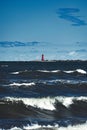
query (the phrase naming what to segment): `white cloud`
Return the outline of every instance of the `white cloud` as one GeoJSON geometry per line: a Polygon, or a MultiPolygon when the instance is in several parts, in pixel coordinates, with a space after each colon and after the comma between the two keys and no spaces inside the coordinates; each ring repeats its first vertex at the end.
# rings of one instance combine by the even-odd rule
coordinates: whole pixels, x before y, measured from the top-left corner
{"type": "Polygon", "coordinates": [[[72,56],[76,54],[76,52],[74,51],[72,51],[68,53],[70,54],[68,55],[72,56]]]}

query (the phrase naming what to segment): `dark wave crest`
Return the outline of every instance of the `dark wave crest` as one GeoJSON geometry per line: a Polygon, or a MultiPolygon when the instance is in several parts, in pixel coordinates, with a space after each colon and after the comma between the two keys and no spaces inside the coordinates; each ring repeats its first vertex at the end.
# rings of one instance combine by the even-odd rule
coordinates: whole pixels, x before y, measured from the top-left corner
{"type": "Polygon", "coordinates": [[[81,118],[85,117],[86,119],[87,115],[87,101],[85,100],[78,100],[74,99],[72,103],[68,106],[65,105],[61,102],[56,99],[54,103],[55,110],[54,108],[54,110],[50,110],[39,108],[38,107],[34,105],[34,106],[24,104],[22,100],[17,101],[13,100],[14,101],[8,100],[2,100],[4,99],[0,100],[0,119],[2,118],[9,119],[16,118],[14,119],[23,118],[30,118],[28,119],[32,118],[40,120],[44,119],[45,120],[53,120],[68,118],[79,118],[77,117],[81,118]]]}

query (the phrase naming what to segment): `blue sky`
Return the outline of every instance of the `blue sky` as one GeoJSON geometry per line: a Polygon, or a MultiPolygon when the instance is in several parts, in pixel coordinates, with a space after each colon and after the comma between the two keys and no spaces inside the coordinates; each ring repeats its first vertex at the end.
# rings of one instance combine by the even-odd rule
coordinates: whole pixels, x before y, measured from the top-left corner
{"type": "Polygon", "coordinates": [[[87,0],[0,0],[0,59],[1,61],[24,60],[22,61],[31,60],[40,60],[41,58],[41,54],[44,53],[46,59],[50,60],[55,59],[59,60],[70,59],[76,59],[87,60],[87,35],[86,37],[87,31],[87,0]]]}

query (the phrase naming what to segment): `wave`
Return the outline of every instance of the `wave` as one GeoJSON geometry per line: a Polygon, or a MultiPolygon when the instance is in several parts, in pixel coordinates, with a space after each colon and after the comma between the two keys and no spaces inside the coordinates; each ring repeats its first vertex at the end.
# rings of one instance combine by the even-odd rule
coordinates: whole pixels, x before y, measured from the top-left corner
{"type": "MultiPolygon", "coordinates": [[[[32,80],[28,80],[28,82],[24,81],[26,80],[22,81],[20,80],[19,82],[15,82],[15,79],[13,83],[9,83],[7,86],[9,85],[10,86],[33,86],[37,87],[35,86],[41,87],[39,86],[45,87],[46,85],[46,90],[48,86],[51,85],[51,86],[54,85],[55,86],[56,84],[56,87],[65,87],[66,84],[68,88],[69,87],[75,87],[75,88],[79,87],[82,88],[80,87],[85,88],[87,87],[87,81],[86,80],[82,80],[78,79],[80,80],[74,79],[47,79],[49,80],[43,79],[38,80],[36,79],[37,80],[34,79],[32,80]],[[42,86],[43,85],[45,86],[42,86]]],[[[5,86],[7,85],[3,85],[5,86]]]]}
{"type": "Polygon", "coordinates": [[[10,74],[19,74],[21,72],[13,72],[10,74]]]}
{"type": "Polygon", "coordinates": [[[29,72],[31,71],[25,70],[23,71],[11,72],[11,74],[15,74],[13,75],[24,73],[29,72]]]}
{"type": "Polygon", "coordinates": [[[87,74],[87,72],[84,70],[80,69],[76,69],[76,70],[63,71],[59,70],[54,70],[50,71],[46,70],[38,70],[38,71],[43,72],[50,73],[48,72],[54,73],[63,72],[68,73],[72,73],[77,72],[83,74],[87,74]]]}
{"type": "MultiPolygon", "coordinates": [[[[16,126],[8,130],[24,130],[22,129],[27,130],[49,130],[47,129],[52,130],[83,130],[81,129],[86,130],[87,128],[87,122],[83,124],[73,125],[74,126],[70,125],[66,127],[61,127],[57,124],[53,125],[43,125],[35,124],[29,125],[28,123],[25,127],[24,125],[23,128],[17,127],[16,126]]],[[[2,129],[1,128],[1,130],[2,130],[2,129]]]]}
{"type": "Polygon", "coordinates": [[[52,72],[50,73],[56,73],[61,71],[59,70],[54,70],[50,71],[46,70],[37,70],[38,72],[42,72],[46,73],[44,72],[48,73],[52,72]]]}
{"type": "Polygon", "coordinates": [[[87,72],[85,70],[81,69],[77,69],[75,70],[67,70],[69,71],[63,70],[64,71],[60,70],[34,70],[36,71],[30,70],[31,71],[25,70],[23,71],[13,72],[10,74],[16,74],[29,73],[36,72],[49,73],[67,73],[68,74],[77,72],[78,73],[83,74],[87,74],[87,72]]]}
{"type": "Polygon", "coordinates": [[[70,71],[63,71],[66,73],[72,73],[77,72],[83,74],[87,74],[87,72],[84,70],[81,69],[77,69],[73,71],[72,70],[70,71]]]}
{"type": "Polygon", "coordinates": [[[1,100],[0,101],[0,118],[3,119],[17,119],[22,118],[20,119],[25,119],[25,118],[29,120],[29,119],[36,120],[40,122],[41,120],[44,121],[52,121],[68,119],[71,120],[71,123],[73,123],[72,120],[70,119],[74,119],[75,121],[75,123],[80,123],[80,120],[84,118],[85,120],[83,121],[87,120],[87,101],[85,97],[80,97],[76,99],[74,97],[72,101],[70,98],[66,98],[66,99],[60,97],[60,99],[57,98],[57,97],[53,99],[47,98],[43,99],[36,99],[38,100],[31,98],[33,99],[17,98],[11,98],[8,97],[1,100]]]}
{"type": "Polygon", "coordinates": [[[53,85],[54,83],[54,85],[58,83],[65,84],[76,84],[80,86],[83,84],[85,86],[87,82],[87,81],[83,80],[78,79],[80,80],[78,80],[74,79],[56,79],[52,80],[40,80],[36,82],[38,83],[42,83],[46,85],[53,85]]]}
{"type": "Polygon", "coordinates": [[[74,101],[85,101],[86,102],[87,101],[87,97],[82,97],[84,96],[78,97],[64,97],[60,96],[58,97],[51,97],[37,98],[21,98],[9,97],[5,97],[5,100],[14,102],[15,101],[22,101],[25,105],[29,105],[35,107],[48,110],[55,110],[56,108],[55,107],[55,103],[58,102],[62,103],[64,106],[68,108],[70,105],[74,103],[74,101]]]}
{"type": "Polygon", "coordinates": [[[22,101],[25,105],[29,105],[35,107],[43,109],[52,110],[54,110],[55,109],[53,105],[54,102],[55,104],[55,98],[53,99],[49,98],[51,97],[43,98],[19,98],[9,97],[4,98],[8,101],[13,101],[11,102],[18,101],[22,101]]]}
{"type": "Polygon", "coordinates": [[[13,86],[32,86],[36,84],[34,82],[28,83],[15,83],[15,82],[11,84],[8,85],[13,86]]]}

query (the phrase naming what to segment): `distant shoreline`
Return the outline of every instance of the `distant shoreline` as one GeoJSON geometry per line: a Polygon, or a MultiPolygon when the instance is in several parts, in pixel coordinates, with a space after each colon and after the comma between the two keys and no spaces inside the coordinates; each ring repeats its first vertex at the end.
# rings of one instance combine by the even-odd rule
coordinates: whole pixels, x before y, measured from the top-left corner
{"type": "Polygon", "coordinates": [[[47,60],[43,61],[39,60],[31,60],[29,61],[0,61],[1,62],[43,62],[41,63],[50,62],[69,62],[74,61],[72,62],[76,61],[74,62],[78,61],[77,62],[81,61],[85,62],[83,61],[87,61],[87,60],[47,60]]]}

